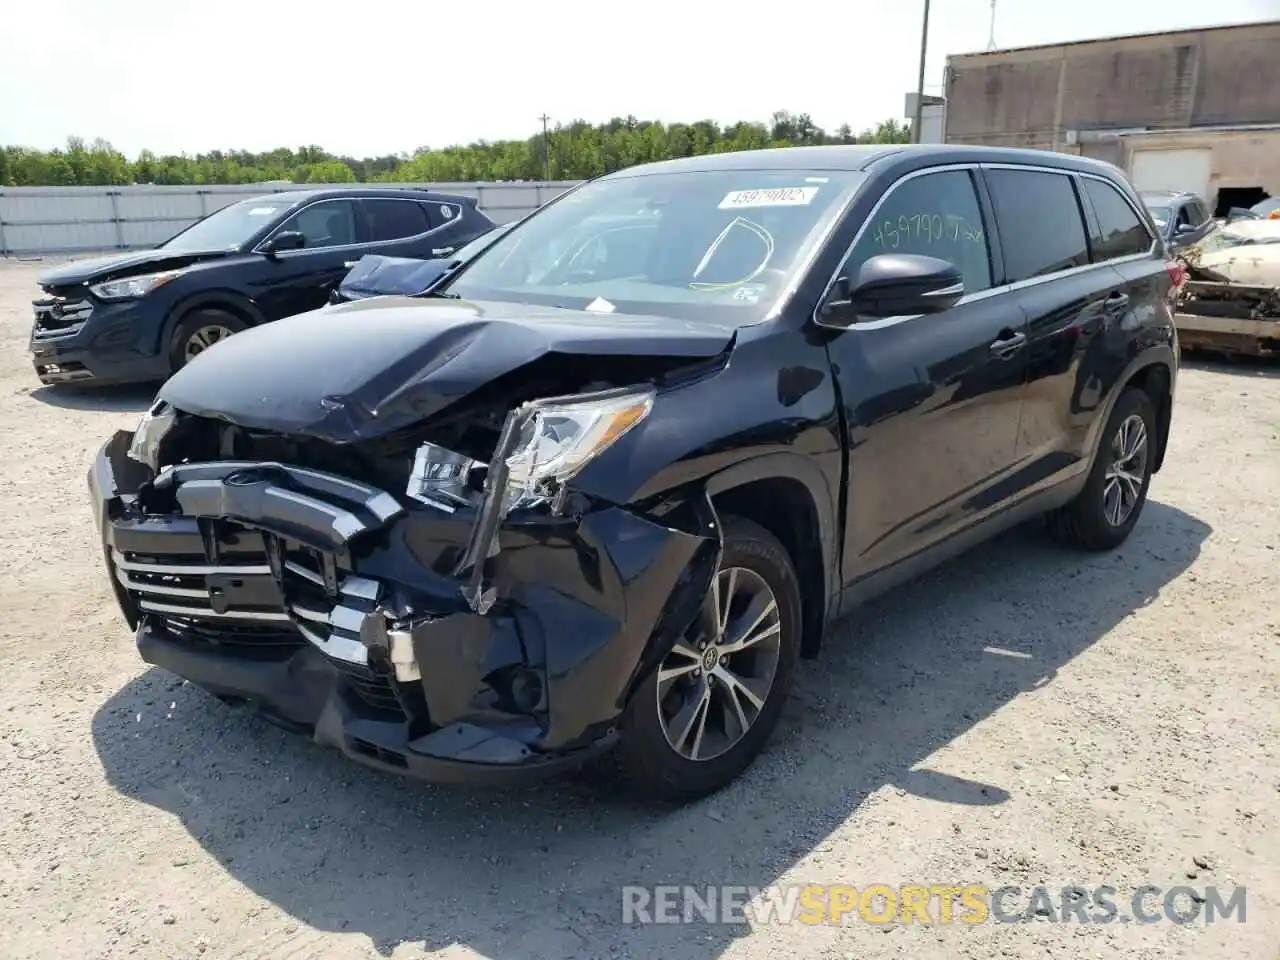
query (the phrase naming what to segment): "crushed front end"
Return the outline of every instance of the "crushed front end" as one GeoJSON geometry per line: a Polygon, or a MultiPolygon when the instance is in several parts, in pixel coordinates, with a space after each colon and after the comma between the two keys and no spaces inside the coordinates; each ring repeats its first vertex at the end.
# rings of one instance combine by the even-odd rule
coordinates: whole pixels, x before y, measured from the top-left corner
{"type": "MultiPolygon", "coordinates": [[[[626,699],[660,651],[691,623],[717,563],[720,539],[708,500],[693,495],[630,507],[600,501],[554,481],[529,456],[530,436],[573,405],[539,400],[502,416],[464,418],[427,436],[415,429],[350,445],[254,430],[157,405],[135,432],[119,432],[103,447],[90,470],[89,483],[111,582],[144,659],[223,697],[247,701],[276,721],[367,764],[438,781],[497,783],[541,775],[580,763],[611,746],[626,699]]],[[[610,443],[636,414],[634,393],[611,391],[590,400],[609,416],[587,425],[610,443]]]]}

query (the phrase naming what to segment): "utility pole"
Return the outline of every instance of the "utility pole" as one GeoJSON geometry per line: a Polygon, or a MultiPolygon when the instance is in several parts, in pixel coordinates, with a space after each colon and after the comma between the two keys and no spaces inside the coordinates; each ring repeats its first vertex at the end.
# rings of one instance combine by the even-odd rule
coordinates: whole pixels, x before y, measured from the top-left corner
{"type": "Polygon", "coordinates": [[[542,122],[543,134],[544,174],[544,181],[551,181],[550,168],[549,137],[548,126],[549,116],[544,113],[538,119],[542,122]]]}
{"type": "Polygon", "coordinates": [[[997,50],[995,35],[996,5],[996,0],[990,0],[990,22],[989,41],[987,51],[993,51],[997,50]]]}
{"type": "Polygon", "coordinates": [[[910,138],[912,143],[921,143],[921,132],[923,105],[924,87],[930,5],[930,0],[924,0],[924,6],[918,81],[916,102],[910,138]]]}

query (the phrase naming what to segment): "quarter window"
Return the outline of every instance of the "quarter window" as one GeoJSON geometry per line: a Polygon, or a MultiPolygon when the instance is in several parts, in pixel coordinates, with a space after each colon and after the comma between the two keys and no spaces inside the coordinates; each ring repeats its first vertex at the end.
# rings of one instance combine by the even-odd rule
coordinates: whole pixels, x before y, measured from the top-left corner
{"type": "Polygon", "coordinates": [[[362,201],[368,224],[371,242],[390,241],[418,235],[427,231],[430,227],[424,209],[419,202],[385,199],[367,199],[362,201]]]}
{"type": "MultiPolygon", "coordinates": [[[[1083,178],[1084,188],[1096,213],[1100,228],[1101,237],[1095,245],[1094,260],[1100,261],[1144,253],[1151,249],[1152,238],[1134,210],[1115,187],[1110,184],[1090,178],[1083,178]]],[[[1189,205],[1183,205],[1180,210],[1177,225],[1192,224],[1189,205]]]]}
{"type": "Polygon", "coordinates": [[[320,248],[357,243],[354,203],[348,199],[336,199],[313,204],[299,211],[281,226],[280,231],[299,231],[305,239],[305,248],[320,248]]]}
{"type": "Polygon", "coordinates": [[[1008,282],[1016,282],[1088,264],[1089,260],[1085,229],[1074,187],[1068,175],[1027,170],[994,169],[986,172],[998,223],[1008,282]]]}
{"type": "Polygon", "coordinates": [[[856,286],[861,266],[872,257],[886,252],[931,256],[951,262],[963,275],[966,294],[991,288],[991,269],[988,245],[981,210],[969,172],[952,170],[926,174],[908,179],[894,187],[869,221],[840,273],[856,286]]]}

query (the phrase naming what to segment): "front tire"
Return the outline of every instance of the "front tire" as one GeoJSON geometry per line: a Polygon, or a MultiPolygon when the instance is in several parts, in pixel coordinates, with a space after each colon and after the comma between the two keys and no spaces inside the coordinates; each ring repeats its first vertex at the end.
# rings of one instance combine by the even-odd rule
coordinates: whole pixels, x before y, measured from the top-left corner
{"type": "Polygon", "coordinates": [[[661,800],[686,801],[718,790],[740,775],[755,760],[777,725],[790,691],[800,647],[801,597],[793,562],[780,542],[761,526],[737,516],[722,520],[724,547],[721,565],[697,620],[632,696],[621,722],[618,758],[622,774],[638,792],[661,800]]]}
{"type": "Polygon", "coordinates": [[[201,353],[218,342],[246,329],[248,325],[238,317],[225,311],[216,309],[197,309],[185,315],[175,328],[171,338],[169,354],[170,374],[176,372],[201,353]]]}
{"type": "Polygon", "coordinates": [[[1073,501],[1048,516],[1049,531],[1059,540],[1073,546],[1099,552],[1113,549],[1125,541],[1135,526],[1145,504],[1155,458],[1156,428],[1155,408],[1148,394],[1140,389],[1128,386],[1120,395],[1100,439],[1095,461],[1085,486],[1073,501]]]}

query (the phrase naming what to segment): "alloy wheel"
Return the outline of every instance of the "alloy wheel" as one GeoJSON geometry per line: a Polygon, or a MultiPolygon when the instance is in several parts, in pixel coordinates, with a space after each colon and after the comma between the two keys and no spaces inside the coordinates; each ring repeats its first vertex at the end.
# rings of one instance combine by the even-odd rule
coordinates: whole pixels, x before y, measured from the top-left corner
{"type": "Polygon", "coordinates": [[[658,666],[657,706],[663,731],[671,748],[687,759],[704,762],[722,755],[739,742],[757,721],[771,692],[781,653],[781,623],[777,599],[761,575],[740,566],[719,570],[695,623],[658,666]]]}
{"type": "Polygon", "coordinates": [[[1113,439],[1111,447],[1112,462],[1105,471],[1103,493],[1104,516],[1112,527],[1121,527],[1133,512],[1141,497],[1147,469],[1147,430],[1142,417],[1132,413],[1122,422],[1113,439]]]}
{"type": "Polygon", "coordinates": [[[188,338],[184,348],[185,361],[189,361],[215,344],[233,335],[234,331],[226,326],[218,324],[210,324],[196,329],[188,338]]]}

